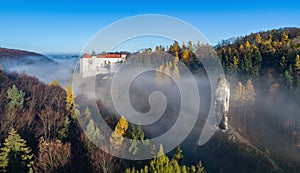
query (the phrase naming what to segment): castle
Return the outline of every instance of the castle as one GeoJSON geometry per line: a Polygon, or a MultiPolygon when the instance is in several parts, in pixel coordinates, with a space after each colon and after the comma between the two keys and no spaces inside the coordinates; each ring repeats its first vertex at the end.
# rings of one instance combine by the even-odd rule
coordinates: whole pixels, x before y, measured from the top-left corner
{"type": "Polygon", "coordinates": [[[116,71],[117,67],[125,60],[127,56],[125,52],[117,53],[115,53],[97,54],[93,52],[90,56],[90,54],[84,54],[80,59],[80,73],[82,77],[89,77],[94,76],[98,74],[103,74],[110,73],[116,71]]]}

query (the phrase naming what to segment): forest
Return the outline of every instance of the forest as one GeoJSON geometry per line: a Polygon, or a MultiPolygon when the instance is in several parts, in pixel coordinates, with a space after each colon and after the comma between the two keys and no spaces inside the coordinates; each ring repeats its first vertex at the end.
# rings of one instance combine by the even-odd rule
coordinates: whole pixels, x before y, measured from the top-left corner
{"type": "MultiPolygon", "coordinates": [[[[7,72],[1,69],[0,76],[0,172],[117,172],[135,173],[158,172],[195,172],[199,173],[208,172],[300,172],[300,116],[300,28],[282,28],[276,30],[264,31],[236,38],[221,41],[214,48],[223,67],[231,88],[231,94],[229,114],[229,123],[232,129],[227,133],[216,133],[208,144],[195,150],[200,155],[194,158],[191,151],[185,152],[187,146],[179,146],[170,153],[164,153],[164,146],[153,146],[148,139],[152,135],[139,125],[129,123],[122,115],[118,115],[101,100],[97,100],[97,108],[90,105],[80,105],[81,101],[87,99],[73,93],[72,86],[62,87],[57,80],[46,84],[35,77],[29,76],[23,73],[7,72]],[[134,155],[142,145],[148,147],[153,154],[153,159],[136,161],[121,159],[104,152],[89,140],[90,135],[100,141],[106,136],[110,139],[110,143],[105,146],[110,150],[115,150],[134,155]],[[99,111],[109,125],[114,131],[110,134],[104,134],[101,127],[94,117],[95,111],[99,111]],[[143,143],[124,143],[122,138],[139,139],[143,143]],[[125,151],[123,145],[129,145],[130,151],[125,151]],[[84,125],[84,129],[78,122],[79,118],[84,125]]],[[[206,76],[205,70],[198,58],[206,58],[209,45],[189,42],[181,44],[175,41],[170,47],[157,46],[155,50],[145,49],[138,54],[146,54],[158,52],[165,52],[175,56],[174,62],[166,62],[156,67],[166,73],[171,73],[179,79],[184,77],[177,65],[179,61],[183,62],[195,76],[206,76]]],[[[152,75],[154,88],[161,85],[161,81],[169,80],[156,73],[152,75]]],[[[146,101],[136,100],[141,106],[141,110],[148,109],[146,101]]],[[[149,59],[142,64],[159,64],[149,59]]],[[[166,115],[171,118],[173,112],[166,115]]],[[[137,95],[148,91],[140,91],[137,95]]],[[[171,80],[168,85],[173,85],[171,80]]]]}

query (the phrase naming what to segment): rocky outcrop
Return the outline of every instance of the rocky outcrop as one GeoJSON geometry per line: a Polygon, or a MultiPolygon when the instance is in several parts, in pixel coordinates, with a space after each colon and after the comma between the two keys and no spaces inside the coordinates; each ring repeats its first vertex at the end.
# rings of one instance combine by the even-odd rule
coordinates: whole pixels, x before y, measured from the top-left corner
{"type": "Polygon", "coordinates": [[[215,94],[215,111],[216,121],[219,128],[223,130],[227,130],[228,128],[228,116],[227,116],[229,108],[230,89],[230,85],[228,81],[227,81],[225,77],[220,77],[218,81],[217,88],[215,94]],[[219,122],[221,123],[218,123],[219,122]]]}

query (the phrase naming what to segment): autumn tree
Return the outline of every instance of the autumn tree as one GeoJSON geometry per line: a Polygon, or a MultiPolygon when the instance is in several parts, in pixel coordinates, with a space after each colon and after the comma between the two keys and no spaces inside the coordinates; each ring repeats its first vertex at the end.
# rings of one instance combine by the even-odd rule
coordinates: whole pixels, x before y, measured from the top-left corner
{"type": "Polygon", "coordinates": [[[300,88],[300,56],[298,55],[296,55],[294,66],[295,76],[295,86],[299,88],[300,88]]]}
{"type": "Polygon", "coordinates": [[[190,53],[190,57],[191,56],[194,50],[194,48],[192,42],[193,41],[188,41],[188,52],[190,53]]]}
{"type": "Polygon", "coordinates": [[[294,63],[294,70],[296,75],[299,75],[300,73],[300,56],[298,55],[296,55],[294,63]]]}
{"type": "Polygon", "coordinates": [[[169,84],[170,80],[169,76],[170,78],[170,65],[167,61],[166,64],[164,68],[164,76],[163,74],[164,78],[164,82],[167,84],[169,84]]]}
{"type": "Polygon", "coordinates": [[[242,83],[240,82],[238,82],[238,83],[231,98],[232,98],[232,100],[236,105],[240,107],[241,106],[243,105],[245,100],[244,95],[244,87],[242,83]]]}
{"type": "Polygon", "coordinates": [[[186,64],[188,65],[189,59],[189,54],[188,50],[184,49],[181,56],[182,56],[182,61],[186,64]]]}
{"type": "Polygon", "coordinates": [[[122,144],[123,140],[123,136],[124,136],[128,127],[128,123],[126,119],[122,116],[118,122],[113,133],[112,133],[110,138],[110,142],[113,146],[116,149],[120,148],[122,144]]]}
{"type": "Polygon", "coordinates": [[[243,52],[244,48],[243,44],[240,44],[239,49],[241,52],[242,50],[243,52]]]}
{"type": "Polygon", "coordinates": [[[5,140],[4,145],[1,149],[0,158],[0,168],[1,168],[3,172],[12,172],[16,173],[20,172],[33,172],[32,165],[33,167],[33,154],[31,154],[31,150],[30,148],[26,146],[26,141],[20,137],[20,135],[12,128],[9,133],[8,137],[5,140]]]}
{"type": "Polygon", "coordinates": [[[250,110],[253,110],[253,106],[255,102],[256,95],[254,87],[251,80],[249,79],[248,79],[245,85],[243,93],[244,95],[245,100],[245,104],[243,108],[243,122],[245,130],[248,128],[248,125],[251,117],[252,118],[254,117],[249,115],[252,115],[253,111],[250,110]]]}
{"type": "Polygon", "coordinates": [[[254,88],[254,85],[253,85],[251,80],[249,78],[246,83],[244,92],[245,96],[245,100],[250,103],[253,104],[254,104],[256,95],[254,88]]]}
{"type": "Polygon", "coordinates": [[[285,30],[285,31],[281,33],[281,42],[282,42],[287,45],[291,42],[290,41],[288,34],[289,34],[289,30],[285,30]]]}
{"type": "Polygon", "coordinates": [[[177,53],[176,51],[174,60],[173,65],[174,63],[173,76],[174,76],[176,80],[180,80],[180,75],[178,65],[179,61],[178,52],[177,53]]]}
{"type": "MultiPolygon", "coordinates": [[[[66,119],[70,120],[69,121],[69,124],[71,124],[72,127],[76,126],[76,121],[79,116],[80,118],[80,111],[78,107],[79,107],[75,102],[75,96],[73,92],[72,93],[72,88],[71,86],[67,86],[66,89],[66,96],[65,100],[66,108],[66,119]]],[[[66,126],[66,121],[65,124],[66,126]]],[[[69,126],[71,125],[67,125],[69,126]]]]}
{"type": "Polygon", "coordinates": [[[165,48],[161,45],[155,47],[155,52],[165,51],[165,48]]]}
{"type": "Polygon", "coordinates": [[[48,141],[41,137],[39,143],[39,150],[37,160],[37,164],[36,162],[35,168],[37,172],[58,172],[58,171],[62,172],[66,172],[66,165],[70,162],[71,152],[71,144],[69,143],[64,143],[57,139],[58,140],[52,140],[48,141]]]}
{"type": "Polygon", "coordinates": [[[234,108],[230,110],[234,110],[236,111],[232,112],[234,117],[234,121],[238,127],[241,124],[243,124],[243,128],[246,129],[247,127],[249,115],[252,109],[255,102],[256,95],[254,87],[251,80],[249,79],[248,79],[244,87],[241,82],[238,82],[238,84],[233,92],[232,99],[232,108],[234,108]]]}
{"type": "Polygon", "coordinates": [[[235,55],[232,59],[232,63],[231,68],[232,72],[235,73],[238,71],[239,65],[239,60],[235,55]]]}
{"type": "MultiPolygon", "coordinates": [[[[57,131],[61,126],[58,124],[56,122],[63,118],[59,113],[60,112],[53,111],[52,107],[50,105],[46,105],[46,106],[39,114],[38,112],[38,117],[39,117],[42,123],[43,129],[43,134],[44,138],[49,139],[53,137],[55,137],[54,134],[56,135],[57,133],[57,131]]],[[[63,124],[63,120],[62,122],[59,124],[63,124]]]]}
{"type": "Polygon", "coordinates": [[[260,34],[257,34],[256,37],[255,41],[256,39],[256,43],[261,43],[262,39],[260,34]]]}
{"type": "Polygon", "coordinates": [[[74,106],[74,101],[75,97],[72,91],[72,87],[71,86],[67,86],[66,89],[66,111],[70,111],[74,106]]]}
{"type": "MultiPolygon", "coordinates": [[[[114,131],[111,135],[109,142],[107,144],[106,140],[102,141],[101,136],[97,134],[97,129],[91,121],[88,123],[86,134],[92,137],[96,135],[95,139],[96,138],[101,141],[97,144],[101,145],[101,148],[107,150],[105,151],[114,152],[125,152],[123,151],[122,151],[123,137],[125,134],[128,127],[128,123],[124,117],[122,116],[116,126],[114,131]]],[[[103,151],[94,145],[89,142],[88,141],[88,148],[90,160],[92,161],[93,169],[94,172],[102,172],[106,173],[115,172],[119,172],[119,169],[121,165],[122,161],[114,156],[103,151]]]]}
{"type": "Polygon", "coordinates": [[[58,86],[59,86],[59,82],[57,80],[53,80],[53,82],[49,83],[49,85],[58,86]]]}
{"type": "Polygon", "coordinates": [[[167,61],[164,69],[164,73],[168,76],[170,75],[170,65],[167,61]]]}
{"type": "Polygon", "coordinates": [[[74,100],[73,99],[73,95],[71,86],[67,86],[66,89],[66,110],[69,111],[70,111],[71,108],[73,104],[74,100]]]}
{"type": "Polygon", "coordinates": [[[174,56],[175,52],[177,52],[181,49],[180,48],[179,44],[176,40],[173,45],[170,46],[169,50],[170,54],[171,52],[174,56]]]}
{"type": "Polygon", "coordinates": [[[250,48],[250,44],[249,41],[246,41],[245,46],[246,49],[249,49],[250,48]]]}
{"type": "Polygon", "coordinates": [[[162,64],[161,64],[157,70],[156,72],[155,70],[155,82],[157,86],[161,86],[163,84],[164,76],[164,66],[166,65],[162,64]]]}

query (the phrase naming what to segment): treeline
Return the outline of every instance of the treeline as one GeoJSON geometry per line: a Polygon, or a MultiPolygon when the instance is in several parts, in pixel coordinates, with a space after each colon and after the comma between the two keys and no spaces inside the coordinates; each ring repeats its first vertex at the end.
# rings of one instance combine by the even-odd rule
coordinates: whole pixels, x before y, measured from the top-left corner
{"type": "MultiPolygon", "coordinates": [[[[235,76],[242,77],[244,81],[251,79],[256,82],[260,79],[266,79],[278,82],[281,88],[286,88],[290,89],[300,87],[300,29],[296,28],[283,28],[281,29],[268,31],[250,34],[251,35],[221,41],[213,50],[211,46],[199,42],[195,44],[190,41],[187,44],[183,43],[181,45],[176,41],[168,47],[156,46],[155,50],[150,49],[144,49],[141,53],[164,52],[169,53],[178,58],[194,73],[205,70],[203,69],[199,58],[208,58],[214,55],[215,50],[224,68],[226,74],[230,76],[235,76]]],[[[168,63],[164,62],[164,63],[167,67],[168,63]]],[[[148,62],[154,64],[157,62],[148,62]]]]}

